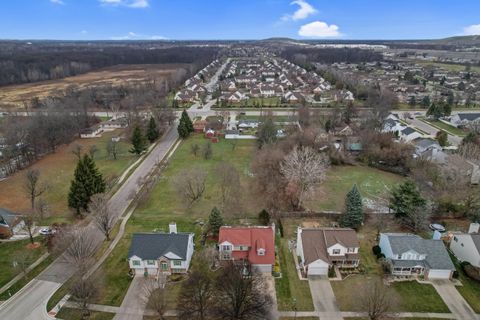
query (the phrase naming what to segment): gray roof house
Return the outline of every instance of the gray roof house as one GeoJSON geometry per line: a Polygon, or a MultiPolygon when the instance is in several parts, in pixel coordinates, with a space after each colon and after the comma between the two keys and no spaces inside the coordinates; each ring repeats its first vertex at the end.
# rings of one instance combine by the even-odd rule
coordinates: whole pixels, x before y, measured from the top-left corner
{"type": "Polygon", "coordinates": [[[157,277],[161,273],[167,274],[178,273],[187,273],[194,250],[194,245],[193,241],[194,233],[177,233],[177,228],[175,223],[169,224],[169,233],[137,233],[133,234],[128,256],[129,265],[132,272],[136,275],[148,275],[157,277]]]}
{"type": "Polygon", "coordinates": [[[417,235],[405,233],[381,233],[379,245],[383,253],[390,264],[392,275],[397,276],[409,276],[424,275],[426,279],[450,279],[455,269],[455,268],[445,247],[442,240],[424,239],[417,235]]]}

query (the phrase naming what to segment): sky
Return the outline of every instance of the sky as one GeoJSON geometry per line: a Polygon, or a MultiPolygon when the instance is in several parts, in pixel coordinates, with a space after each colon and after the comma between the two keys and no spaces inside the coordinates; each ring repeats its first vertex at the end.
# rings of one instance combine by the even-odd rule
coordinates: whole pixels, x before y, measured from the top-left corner
{"type": "Polygon", "coordinates": [[[301,39],[429,39],[463,35],[480,34],[480,0],[0,0],[0,39],[47,39],[70,40],[120,40],[167,39],[171,40],[248,39],[264,39],[272,37],[285,37],[301,39]]]}

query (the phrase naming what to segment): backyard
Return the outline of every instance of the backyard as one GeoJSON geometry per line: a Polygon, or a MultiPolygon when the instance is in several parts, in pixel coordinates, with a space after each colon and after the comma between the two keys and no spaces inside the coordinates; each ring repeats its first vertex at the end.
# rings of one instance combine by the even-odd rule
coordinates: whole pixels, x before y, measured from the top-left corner
{"type": "Polygon", "coordinates": [[[390,190],[397,184],[402,182],[404,178],[400,176],[374,168],[363,166],[332,166],[327,173],[326,179],[317,190],[312,200],[308,202],[308,207],[313,210],[341,211],[343,208],[346,194],[350,191],[355,183],[362,194],[364,205],[368,208],[384,207],[388,198],[390,190]]]}
{"type": "MultiPolygon", "coordinates": [[[[72,152],[72,148],[77,144],[83,147],[83,152],[88,152],[90,147],[94,145],[99,149],[95,154],[95,161],[99,169],[107,181],[112,181],[120,176],[129,165],[135,161],[136,157],[128,152],[130,145],[128,141],[123,138],[119,144],[119,151],[118,159],[114,160],[109,157],[106,150],[107,143],[114,137],[121,136],[123,132],[116,130],[116,131],[104,133],[102,137],[91,139],[78,139],[68,145],[62,146],[54,153],[46,156],[33,164],[30,168],[40,171],[40,180],[46,182],[49,187],[42,197],[47,202],[51,216],[45,223],[59,222],[69,220],[72,216],[69,212],[67,204],[67,195],[74,172],[77,161],[77,157],[72,152]]],[[[25,178],[25,170],[21,170],[4,180],[0,182],[0,200],[1,206],[15,212],[22,212],[29,209],[29,200],[25,194],[24,188],[25,178]]]]}

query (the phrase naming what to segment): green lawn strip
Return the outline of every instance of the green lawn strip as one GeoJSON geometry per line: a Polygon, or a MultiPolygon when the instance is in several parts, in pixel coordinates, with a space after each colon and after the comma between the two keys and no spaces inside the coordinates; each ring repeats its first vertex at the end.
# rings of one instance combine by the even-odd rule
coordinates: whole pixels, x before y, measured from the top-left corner
{"type": "Polygon", "coordinates": [[[428,284],[421,284],[415,281],[406,281],[402,282],[395,282],[391,285],[397,293],[401,296],[401,302],[398,311],[419,312],[449,313],[450,311],[432,285],[428,284]]]}
{"type": "MultiPolygon", "coordinates": [[[[392,312],[431,312],[446,313],[450,312],[445,304],[434,288],[434,287],[428,284],[420,284],[415,281],[405,281],[403,282],[395,282],[388,287],[388,290],[392,296],[393,305],[392,306],[392,312]]],[[[342,311],[354,311],[358,312],[365,311],[362,301],[358,296],[358,292],[366,292],[372,283],[380,280],[380,276],[374,275],[355,275],[341,281],[333,281],[331,282],[338,305],[342,311]]]]}
{"type": "MultiPolygon", "coordinates": [[[[60,319],[69,320],[79,320],[83,319],[82,315],[82,311],[78,309],[68,308],[63,308],[57,313],[56,317],[60,319]]],[[[90,316],[87,318],[90,320],[109,320],[113,319],[115,315],[114,313],[110,313],[94,311],[90,311],[90,316]]]]}
{"type": "Polygon", "coordinates": [[[480,283],[468,277],[463,270],[460,265],[458,260],[452,255],[450,255],[456,267],[462,286],[455,286],[459,292],[476,313],[480,313],[480,283]]]}
{"type": "Polygon", "coordinates": [[[326,180],[320,186],[312,200],[308,202],[308,207],[313,210],[334,210],[339,211],[343,209],[346,194],[350,191],[354,184],[357,184],[363,197],[375,200],[379,197],[386,200],[392,187],[402,182],[404,178],[398,175],[373,168],[365,166],[333,166],[327,171],[326,180]]]}
{"type": "Polygon", "coordinates": [[[12,296],[38,275],[47,267],[51,264],[50,263],[55,259],[51,256],[49,256],[32,270],[27,274],[24,276],[13,285],[6,291],[2,294],[0,296],[0,300],[6,300],[12,296]]]}
{"type": "MultiPolygon", "coordinates": [[[[21,270],[13,266],[13,261],[16,255],[22,252],[28,253],[30,256],[28,260],[29,261],[29,265],[33,263],[45,253],[47,252],[47,250],[43,243],[38,248],[30,249],[26,247],[30,242],[29,238],[24,240],[15,241],[9,242],[1,242],[0,245],[0,287],[4,285],[10,281],[17,275],[21,272],[21,270]]],[[[40,237],[36,237],[34,241],[38,241],[42,242],[40,237]]]]}
{"type": "Polygon", "coordinates": [[[421,119],[421,121],[426,123],[440,130],[447,132],[449,134],[464,137],[466,136],[466,133],[460,129],[457,128],[453,126],[447,124],[439,120],[438,120],[421,119]]]}
{"type": "Polygon", "coordinates": [[[294,311],[294,299],[296,299],[298,311],[313,311],[314,309],[308,281],[303,281],[299,279],[296,270],[295,264],[293,260],[292,253],[288,251],[287,240],[278,238],[276,242],[280,259],[280,263],[282,275],[282,278],[275,278],[275,284],[278,306],[279,311],[294,311]]]}
{"type": "Polygon", "coordinates": [[[47,303],[47,312],[48,312],[54,308],[60,301],[65,295],[69,293],[70,287],[72,283],[72,278],[71,278],[65,282],[56,292],[52,295],[47,303]]]}

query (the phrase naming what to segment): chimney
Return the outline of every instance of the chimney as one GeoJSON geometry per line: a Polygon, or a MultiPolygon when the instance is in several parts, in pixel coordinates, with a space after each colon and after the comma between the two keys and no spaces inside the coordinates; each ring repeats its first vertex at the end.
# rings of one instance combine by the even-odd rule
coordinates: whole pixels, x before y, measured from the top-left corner
{"type": "Polygon", "coordinates": [[[177,232],[177,226],[175,222],[171,222],[169,225],[169,233],[171,233],[172,235],[172,233],[176,234],[177,232]]]}
{"type": "Polygon", "coordinates": [[[480,223],[471,223],[469,227],[469,229],[468,233],[470,234],[475,233],[479,233],[480,227],[480,223]]]}

